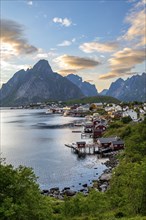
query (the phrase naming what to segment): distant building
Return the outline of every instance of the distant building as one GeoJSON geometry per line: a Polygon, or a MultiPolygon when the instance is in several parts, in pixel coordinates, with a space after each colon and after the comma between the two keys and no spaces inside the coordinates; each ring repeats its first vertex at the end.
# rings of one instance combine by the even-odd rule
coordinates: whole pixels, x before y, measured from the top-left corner
{"type": "Polygon", "coordinates": [[[118,137],[110,137],[106,138],[98,138],[97,143],[98,143],[100,148],[111,148],[111,150],[119,150],[124,148],[124,141],[122,140],[118,137]]]}
{"type": "Polygon", "coordinates": [[[133,121],[137,120],[138,119],[138,115],[137,112],[132,109],[130,109],[123,112],[123,117],[125,117],[130,116],[133,121]]]}
{"type": "Polygon", "coordinates": [[[90,108],[89,104],[85,104],[87,105],[83,105],[76,108],[76,110],[81,112],[85,112],[89,111],[89,106],[90,108]]]}

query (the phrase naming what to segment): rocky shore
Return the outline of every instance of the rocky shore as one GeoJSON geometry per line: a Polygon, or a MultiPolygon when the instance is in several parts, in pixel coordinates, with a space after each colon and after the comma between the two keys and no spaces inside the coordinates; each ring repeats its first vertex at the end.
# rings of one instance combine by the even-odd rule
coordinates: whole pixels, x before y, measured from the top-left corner
{"type": "MultiPolygon", "coordinates": [[[[103,164],[105,164],[107,168],[100,177],[96,180],[92,181],[92,186],[88,186],[88,184],[83,184],[82,187],[79,192],[83,193],[85,196],[88,195],[89,191],[92,189],[93,189],[104,192],[108,189],[110,180],[112,176],[112,170],[117,166],[119,162],[116,156],[119,152],[113,152],[112,154],[108,155],[108,160],[103,164]]],[[[62,190],[59,189],[59,187],[55,187],[48,190],[42,190],[41,194],[48,196],[63,200],[65,196],[71,197],[77,194],[78,192],[73,190],[69,187],[64,187],[64,189],[62,190]]],[[[81,185],[80,182],[79,184],[81,185]]]]}
{"type": "Polygon", "coordinates": [[[93,189],[94,188],[100,191],[104,192],[108,189],[110,182],[110,181],[112,177],[112,173],[113,169],[117,166],[119,162],[117,158],[118,157],[116,157],[119,152],[114,151],[116,152],[114,152],[108,156],[109,161],[108,159],[104,164],[105,164],[107,168],[99,178],[98,180],[94,181],[93,185],[93,189]]]}

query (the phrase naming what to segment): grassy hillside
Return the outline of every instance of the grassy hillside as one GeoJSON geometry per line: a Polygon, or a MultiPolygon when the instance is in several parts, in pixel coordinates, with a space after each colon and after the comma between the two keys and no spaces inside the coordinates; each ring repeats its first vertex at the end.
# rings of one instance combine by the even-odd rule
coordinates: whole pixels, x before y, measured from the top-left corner
{"type": "Polygon", "coordinates": [[[95,96],[93,97],[88,97],[80,99],[73,100],[69,100],[66,102],[64,102],[68,105],[79,104],[96,103],[113,103],[117,104],[121,102],[117,99],[109,96],[95,96]]]}

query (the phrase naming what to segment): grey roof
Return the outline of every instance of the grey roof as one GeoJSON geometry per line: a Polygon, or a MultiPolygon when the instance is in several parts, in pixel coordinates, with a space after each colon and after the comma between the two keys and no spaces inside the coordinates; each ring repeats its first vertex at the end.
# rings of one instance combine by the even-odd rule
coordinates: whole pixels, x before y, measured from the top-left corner
{"type": "Polygon", "coordinates": [[[117,141],[112,141],[112,143],[116,145],[117,144],[124,144],[124,141],[122,140],[115,140],[117,141]]]}
{"type": "Polygon", "coordinates": [[[99,143],[108,143],[116,141],[118,141],[117,138],[119,137],[110,137],[106,138],[99,138],[97,139],[101,142],[99,143]]]}

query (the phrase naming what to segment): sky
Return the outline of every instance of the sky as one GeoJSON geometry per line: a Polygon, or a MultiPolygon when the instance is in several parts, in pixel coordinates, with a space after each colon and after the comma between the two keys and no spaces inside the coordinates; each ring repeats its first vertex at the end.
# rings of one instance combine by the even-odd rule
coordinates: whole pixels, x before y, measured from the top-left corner
{"type": "Polygon", "coordinates": [[[146,71],[146,53],[145,49],[146,39],[146,0],[67,0],[56,0],[52,1],[48,0],[1,0],[1,15],[0,19],[1,25],[1,30],[0,34],[1,46],[0,60],[1,66],[1,85],[9,80],[17,70],[31,68],[41,59],[47,59],[53,71],[65,76],[71,73],[81,76],[84,80],[96,85],[98,92],[109,88],[110,84],[120,78],[126,79],[136,74],[141,74],[146,71]]]}

